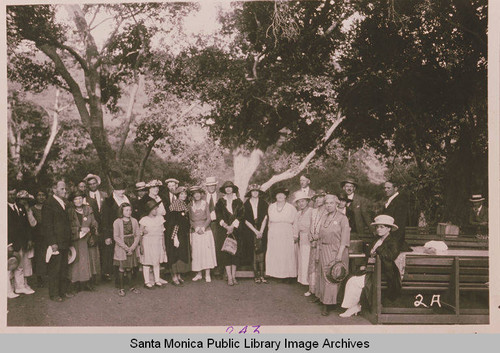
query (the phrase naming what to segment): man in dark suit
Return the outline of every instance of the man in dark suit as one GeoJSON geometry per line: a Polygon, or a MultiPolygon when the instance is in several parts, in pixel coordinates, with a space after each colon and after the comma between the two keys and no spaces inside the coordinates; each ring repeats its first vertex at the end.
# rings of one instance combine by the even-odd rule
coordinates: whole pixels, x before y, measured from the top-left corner
{"type": "Polygon", "coordinates": [[[488,235],[488,211],[487,207],[482,204],[485,199],[481,194],[474,194],[469,200],[472,204],[469,216],[469,223],[471,231],[479,235],[488,235]]]}
{"type": "Polygon", "coordinates": [[[399,188],[397,183],[393,181],[387,181],[384,185],[385,194],[388,198],[385,203],[383,209],[383,214],[388,215],[394,218],[394,223],[398,226],[397,230],[393,232],[395,238],[398,239],[401,251],[406,251],[411,250],[405,240],[405,230],[407,223],[408,207],[408,202],[407,197],[399,192],[399,188]]]}
{"type": "Polygon", "coordinates": [[[365,227],[369,227],[372,220],[369,212],[367,199],[364,198],[355,192],[358,185],[357,180],[351,176],[340,182],[341,187],[347,195],[348,200],[347,207],[347,216],[348,216],[351,229],[351,238],[356,238],[356,236],[353,237],[353,233],[357,234],[361,234],[365,233],[365,227]]]}
{"type": "MultiPolygon", "coordinates": [[[[174,200],[178,197],[175,196],[175,191],[179,185],[179,181],[177,179],[173,178],[169,178],[165,180],[165,185],[167,186],[167,190],[165,194],[161,196],[168,216],[169,211],[169,208],[173,200],[174,200]]],[[[167,219],[169,217],[167,216],[166,216],[167,219]]]]}
{"type": "Polygon", "coordinates": [[[47,266],[47,270],[49,278],[49,295],[51,300],[58,302],[63,301],[63,298],[70,298],[74,296],[67,292],[68,286],[68,253],[71,240],[71,229],[69,216],[66,211],[67,205],[65,201],[66,193],[66,185],[64,181],[57,181],[53,188],[53,196],[47,200],[42,209],[42,216],[43,220],[42,227],[42,233],[46,244],[48,244],[52,253],[47,266]]]}
{"type": "Polygon", "coordinates": [[[108,197],[107,193],[98,189],[101,183],[101,178],[97,175],[92,174],[88,174],[83,180],[87,183],[88,189],[86,194],[85,201],[90,205],[92,209],[97,222],[100,223],[101,219],[102,212],[101,210],[104,200],[108,197]]]}
{"type": "Polygon", "coordinates": [[[148,187],[144,181],[140,181],[135,184],[136,193],[137,197],[130,202],[132,202],[133,216],[138,222],[145,214],[145,208],[146,202],[151,198],[147,197],[148,191],[148,187]]]}
{"type": "Polygon", "coordinates": [[[217,187],[218,183],[215,177],[207,177],[205,182],[206,192],[206,201],[209,206],[211,221],[210,225],[214,238],[215,245],[216,249],[216,254],[217,266],[214,270],[214,277],[220,279],[223,277],[223,273],[224,269],[222,265],[222,248],[225,238],[225,230],[217,223],[215,210],[215,206],[217,202],[220,197],[217,192],[217,187]]]}
{"type": "MultiPolygon", "coordinates": [[[[297,190],[293,192],[293,199],[295,200],[299,194],[300,196],[307,195],[310,199],[314,196],[315,192],[314,190],[310,188],[310,184],[311,180],[309,175],[307,174],[302,174],[299,179],[300,184],[300,188],[297,190]]],[[[313,208],[313,202],[312,199],[309,203],[309,207],[313,208]]]]}

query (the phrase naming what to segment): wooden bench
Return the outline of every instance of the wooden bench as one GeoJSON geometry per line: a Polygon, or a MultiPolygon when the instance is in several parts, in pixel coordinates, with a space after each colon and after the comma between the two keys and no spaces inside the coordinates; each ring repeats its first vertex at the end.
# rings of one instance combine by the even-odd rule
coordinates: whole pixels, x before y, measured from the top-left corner
{"type": "Polygon", "coordinates": [[[372,294],[372,307],[370,311],[365,313],[368,319],[374,324],[489,324],[488,290],[489,274],[488,265],[489,261],[487,256],[450,256],[428,255],[415,255],[407,254],[405,270],[402,282],[402,298],[411,299],[413,305],[397,306],[398,300],[395,301],[396,306],[383,306],[382,294],[386,286],[385,280],[382,274],[380,262],[378,258],[375,267],[372,294]],[[482,294],[486,301],[481,307],[471,308],[462,307],[467,293],[482,294]],[[435,302],[431,307],[432,295],[439,295],[440,308],[435,302]],[[416,297],[419,293],[423,297],[416,297]]]}

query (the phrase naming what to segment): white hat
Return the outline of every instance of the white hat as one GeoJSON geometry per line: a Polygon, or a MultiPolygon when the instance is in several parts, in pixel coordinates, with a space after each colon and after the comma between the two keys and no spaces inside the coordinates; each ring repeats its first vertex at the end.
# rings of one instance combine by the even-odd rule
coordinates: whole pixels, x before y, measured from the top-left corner
{"type": "Polygon", "coordinates": [[[97,175],[91,174],[91,173],[87,175],[83,180],[86,182],[88,182],[88,180],[92,179],[96,179],[98,185],[102,184],[101,183],[101,178],[97,175]]]}
{"type": "Polygon", "coordinates": [[[386,215],[380,215],[376,217],[375,216],[374,222],[369,225],[372,227],[373,227],[377,225],[384,225],[392,228],[392,230],[397,230],[398,228],[399,227],[395,224],[394,223],[394,218],[390,216],[386,215]]]}
{"type": "Polygon", "coordinates": [[[165,180],[166,185],[167,184],[171,182],[173,182],[177,184],[179,184],[179,181],[177,179],[173,178],[169,178],[165,180]]]}
{"type": "Polygon", "coordinates": [[[310,200],[311,198],[307,193],[301,190],[298,190],[294,195],[294,202],[296,202],[300,200],[305,199],[310,200]]]}
{"type": "Polygon", "coordinates": [[[207,177],[205,181],[205,186],[215,185],[219,184],[218,183],[215,177],[211,176],[212,177],[207,177]]]}
{"type": "Polygon", "coordinates": [[[68,250],[69,250],[68,255],[68,264],[70,264],[74,262],[76,258],[77,255],[76,250],[73,246],[70,246],[68,250]]]}
{"type": "Polygon", "coordinates": [[[150,188],[153,187],[158,187],[163,185],[161,181],[155,179],[150,181],[145,185],[150,188]]]}
{"type": "Polygon", "coordinates": [[[480,194],[473,194],[469,200],[471,202],[478,202],[483,201],[486,199],[480,194]]]}

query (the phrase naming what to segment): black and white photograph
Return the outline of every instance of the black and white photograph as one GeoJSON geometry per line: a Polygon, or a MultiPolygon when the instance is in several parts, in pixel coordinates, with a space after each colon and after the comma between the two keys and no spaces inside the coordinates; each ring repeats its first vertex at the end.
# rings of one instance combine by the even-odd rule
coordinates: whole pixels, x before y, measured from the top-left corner
{"type": "Polygon", "coordinates": [[[489,189],[488,66],[488,0],[400,0],[112,2],[68,2],[6,5],[6,151],[4,174],[7,255],[6,320],[7,328],[88,327],[222,327],[221,333],[259,333],[265,326],[351,326],[426,325],[429,333],[437,325],[472,325],[475,329],[491,325],[491,310],[490,275],[498,280],[499,269],[490,267],[490,241],[490,198],[499,196],[489,189]]]}

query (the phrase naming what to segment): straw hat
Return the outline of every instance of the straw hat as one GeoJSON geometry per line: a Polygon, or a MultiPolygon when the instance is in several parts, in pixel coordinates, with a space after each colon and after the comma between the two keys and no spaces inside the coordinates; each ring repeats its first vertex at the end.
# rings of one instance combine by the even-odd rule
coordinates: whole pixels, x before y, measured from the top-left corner
{"type": "Polygon", "coordinates": [[[191,186],[189,189],[189,191],[190,195],[194,195],[193,194],[198,192],[200,193],[204,193],[204,188],[203,190],[201,186],[191,186]]]}
{"type": "Polygon", "coordinates": [[[370,225],[371,227],[375,227],[377,225],[384,225],[392,228],[393,231],[398,229],[398,227],[395,223],[394,225],[394,218],[390,216],[386,215],[380,215],[376,217],[375,216],[374,223],[373,221],[370,225]]]}
{"type": "Polygon", "coordinates": [[[143,181],[140,181],[135,184],[136,191],[147,190],[148,188],[147,184],[143,181]]]}
{"type": "Polygon", "coordinates": [[[102,184],[101,183],[101,178],[97,175],[95,175],[90,173],[82,180],[88,183],[89,180],[94,179],[96,180],[98,185],[102,184]]]}
{"type": "Polygon", "coordinates": [[[173,182],[177,184],[179,184],[179,181],[177,179],[173,178],[169,178],[165,180],[165,184],[167,184],[171,182],[173,182]]]}
{"type": "Polygon", "coordinates": [[[309,201],[311,198],[308,194],[300,190],[294,194],[294,201],[295,203],[299,201],[300,200],[305,199],[309,201]]]}
{"type": "Polygon", "coordinates": [[[485,198],[480,194],[473,194],[469,200],[471,202],[480,202],[485,200],[485,198]]]}
{"type": "Polygon", "coordinates": [[[150,188],[153,187],[159,187],[163,185],[163,184],[160,180],[154,179],[150,181],[145,185],[150,188]]]}
{"type": "Polygon", "coordinates": [[[215,177],[211,176],[212,177],[207,177],[205,181],[205,186],[217,185],[218,183],[215,177]]]}

